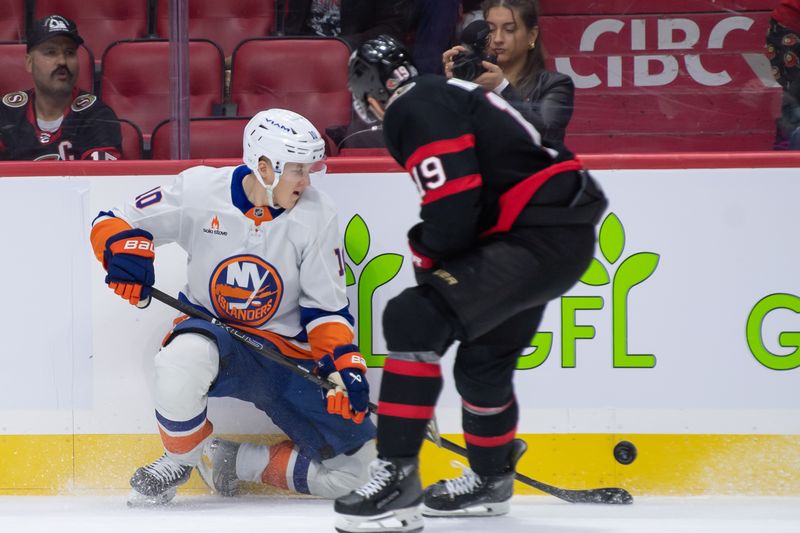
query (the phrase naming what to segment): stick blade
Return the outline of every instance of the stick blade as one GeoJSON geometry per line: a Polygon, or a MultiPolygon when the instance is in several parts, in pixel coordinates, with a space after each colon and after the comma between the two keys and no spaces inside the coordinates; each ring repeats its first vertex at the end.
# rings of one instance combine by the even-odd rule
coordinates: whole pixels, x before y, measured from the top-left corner
{"type": "Polygon", "coordinates": [[[566,489],[557,487],[531,478],[517,472],[515,475],[516,480],[533,487],[545,493],[570,503],[607,504],[633,504],[633,498],[631,494],[624,489],[616,487],[612,487],[588,489],[566,489]]]}
{"type": "Polygon", "coordinates": [[[583,490],[574,490],[562,489],[557,496],[566,501],[573,503],[604,504],[619,505],[628,505],[633,503],[633,497],[629,492],[624,489],[615,487],[600,488],[583,490]]]}

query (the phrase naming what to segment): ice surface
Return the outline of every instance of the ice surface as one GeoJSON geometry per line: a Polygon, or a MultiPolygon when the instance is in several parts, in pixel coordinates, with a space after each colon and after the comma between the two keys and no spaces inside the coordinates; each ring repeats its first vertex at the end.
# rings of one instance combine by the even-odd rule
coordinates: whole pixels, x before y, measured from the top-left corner
{"type": "MultiPolygon", "coordinates": [[[[225,533],[333,532],[334,515],[331,501],[307,499],[290,499],[259,495],[230,499],[212,496],[179,496],[171,506],[154,509],[131,509],[126,506],[124,496],[66,496],[44,497],[10,496],[0,497],[0,532],[5,533],[206,533],[225,533]]],[[[522,496],[514,499],[511,514],[501,517],[481,518],[426,519],[425,532],[581,533],[800,533],[800,498],[746,497],[640,498],[631,506],[572,505],[547,497],[522,496]]]]}

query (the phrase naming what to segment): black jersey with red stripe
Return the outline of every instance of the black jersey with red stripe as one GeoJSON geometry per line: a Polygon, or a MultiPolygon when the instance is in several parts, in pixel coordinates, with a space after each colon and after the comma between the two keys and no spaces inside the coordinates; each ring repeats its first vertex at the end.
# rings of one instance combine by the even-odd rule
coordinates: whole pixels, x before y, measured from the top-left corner
{"type": "Polygon", "coordinates": [[[450,256],[471,247],[488,234],[507,232],[520,226],[572,224],[583,222],[571,219],[567,212],[579,204],[596,203],[594,211],[605,209],[605,200],[598,186],[569,152],[562,148],[561,152],[542,146],[540,133],[500,96],[485,92],[477,85],[457,79],[447,80],[440,76],[421,76],[397,90],[387,106],[384,121],[384,136],[391,155],[409,172],[421,195],[421,223],[410,231],[412,249],[434,260],[450,256]],[[591,186],[592,198],[580,199],[588,182],[591,186]]]}
{"type": "Polygon", "coordinates": [[[121,158],[121,135],[119,122],[113,111],[91,94],[74,89],[72,102],[65,112],[59,129],[53,132],[43,131],[38,127],[35,112],[35,94],[33,89],[5,94],[0,105],[0,160],[69,160],[90,159],[101,160],[121,158]]]}

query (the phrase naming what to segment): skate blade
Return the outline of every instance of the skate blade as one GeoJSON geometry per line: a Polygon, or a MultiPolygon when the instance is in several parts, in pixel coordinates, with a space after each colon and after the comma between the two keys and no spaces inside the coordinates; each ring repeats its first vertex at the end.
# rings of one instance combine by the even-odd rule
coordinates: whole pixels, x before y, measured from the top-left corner
{"type": "Polygon", "coordinates": [[[171,503],[177,492],[177,488],[173,488],[162,494],[154,496],[150,496],[142,494],[135,490],[132,490],[127,500],[128,507],[142,508],[162,506],[171,503]]]}
{"type": "Polygon", "coordinates": [[[425,505],[422,506],[422,515],[429,517],[467,517],[496,516],[506,514],[510,511],[510,502],[506,502],[490,503],[485,503],[468,507],[462,509],[446,510],[442,510],[431,508],[425,505]]]}
{"type": "Polygon", "coordinates": [[[208,465],[205,464],[205,460],[202,460],[195,468],[206,486],[213,492],[219,495],[227,498],[234,497],[239,495],[239,486],[238,481],[236,484],[229,486],[227,490],[223,489],[223,490],[215,485],[213,475],[213,469],[210,469],[208,465]]]}
{"type": "Polygon", "coordinates": [[[199,463],[195,468],[202,480],[209,489],[216,492],[213,482],[213,472],[210,466],[206,464],[206,459],[204,456],[199,463]]]}
{"type": "Polygon", "coordinates": [[[383,533],[416,533],[422,531],[424,522],[417,506],[411,508],[401,509],[373,516],[339,515],[334,528],[340,533],[364,533],[368,532],[383,533]]]}

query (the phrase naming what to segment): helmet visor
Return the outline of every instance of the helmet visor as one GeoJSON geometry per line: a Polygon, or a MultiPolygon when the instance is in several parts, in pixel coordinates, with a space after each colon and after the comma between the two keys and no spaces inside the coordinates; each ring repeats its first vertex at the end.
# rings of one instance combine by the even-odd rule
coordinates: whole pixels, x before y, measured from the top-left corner
{"type": "Polygon", "coordinates": [[[316,175],[324,174],[327,169],[324,158],[322,160],[311,163],[288,163],[284,164],[281,175],[281,180],[284,180],[292,182],[298,182],[316,175]]]}

